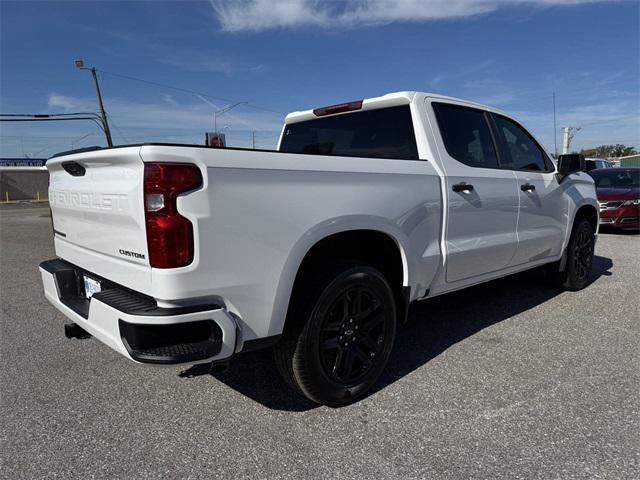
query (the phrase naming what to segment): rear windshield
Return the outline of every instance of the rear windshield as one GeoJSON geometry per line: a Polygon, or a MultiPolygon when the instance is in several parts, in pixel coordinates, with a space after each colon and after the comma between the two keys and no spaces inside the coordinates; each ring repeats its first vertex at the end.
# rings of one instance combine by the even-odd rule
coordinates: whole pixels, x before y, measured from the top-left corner
{"type": "Polygon", "coordinates": [[[621,170],[613,169],[605,169],[603,170],[595,170],[588,172],[593,178],[597,188],[638,188],[640,185],[640,169],[621,170]]]}
{"type": "Polygon", "coordinates": [[[286,125],[280,148],[281,152],[325,155],[367,157],[413,160],[419,159],[409,105],[362,111],[326,117],[286,125]]]}

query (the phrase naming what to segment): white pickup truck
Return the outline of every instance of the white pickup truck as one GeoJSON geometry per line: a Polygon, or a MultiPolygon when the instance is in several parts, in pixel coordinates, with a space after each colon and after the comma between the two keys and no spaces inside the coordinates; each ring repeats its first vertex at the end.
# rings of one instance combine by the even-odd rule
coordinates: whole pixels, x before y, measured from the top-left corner
{"type": "Polygon", "coordinates": [[[365,394],[382,372],[392,349],[397,326],[405,320],[410,303],[543,265],[562,288],[577,290],[588,284],[598,225],[598,205],[592,179],[584,173],[584,158],[566,155],[555,165],[534,137],[509,115],[483,105],[427,93],[402,92],[287,115],[277,151],[162,144],[148,144],[63,153],[47,161],[56,258],[39,265],[46,298],[69,319],[68,336],[88,333],[136,363],[225,365],[234,354],[273,346],[278,369],[291,388],[317,402],[335,407],[355,400],[365,394]]]}

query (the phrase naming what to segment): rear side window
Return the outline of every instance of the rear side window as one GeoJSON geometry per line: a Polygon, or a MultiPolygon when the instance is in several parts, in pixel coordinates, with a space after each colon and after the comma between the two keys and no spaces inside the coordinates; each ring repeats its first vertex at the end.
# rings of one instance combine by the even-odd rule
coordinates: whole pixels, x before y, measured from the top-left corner
{"type": "Polygon", "coordinates": [[[485,116],[482,111],[450,104],[434,103],[433,105],[441,134],[448,154],[455,159],[460,162],[473,167],[488,168],[498,168],[498,161],[492,137],[485,116]]]}
{"type": "Polygon", "coordinates": [[[543,151],[525,130],[517,124],[504,117],[494,115],[495,123],[498,131],[498,135],[501,136],[507,151],[503,153],[508,156],[506,163],[509,167],[517,170],[540,171],[547,171],[548,169],[545,159],[545,154],[543,151]]]}
{"type": "Polygon", "coordinates": [[[326,117],[286,125],[280,148],[281,152],[326,155],[367,157],[414,160],[418,159],[416,140],[409,105],[356,112],[326,117]]]}

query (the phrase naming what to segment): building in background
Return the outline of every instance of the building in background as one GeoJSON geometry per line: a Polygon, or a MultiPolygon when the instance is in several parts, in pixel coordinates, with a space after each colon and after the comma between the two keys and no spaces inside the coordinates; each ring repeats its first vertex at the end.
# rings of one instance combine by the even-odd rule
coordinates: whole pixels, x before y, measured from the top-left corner
{"type": "Polygon", "coordinates": [[[634,154],[626,156],[622,157],[615,158],[616,163],[622,167],[640,167],[640,154],[634,154]]]}
{"type": "Polygon", "coordinates": [[[25,201],[35,202],[42,201],[46,201],[48,194],[48,172],[45,167],[46,159],[18,158],[0,158],[0,203],[11,203],[25,201]]]}
{"type": "Polygon", "coordinates": [[[45,165],[47,159],[39,158],[0,158],[0,167],[41,167],[45,165]]]}

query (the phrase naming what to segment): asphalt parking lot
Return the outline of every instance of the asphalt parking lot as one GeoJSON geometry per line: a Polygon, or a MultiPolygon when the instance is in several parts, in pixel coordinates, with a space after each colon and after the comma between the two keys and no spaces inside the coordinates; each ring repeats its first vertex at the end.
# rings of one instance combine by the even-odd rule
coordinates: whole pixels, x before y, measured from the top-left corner
{"type": "Polygon", "coordinates": [[[37,264],[54,256],[47,207],[14,206],[0,209],[1,375],[1,478],[417,478],[598,478],[627,479],[640,477],[640,236],[607,232],[599,235],[592,284],[579,293],[564,293],[546,285],[542,272],[530,272],[413,305],[409,324],[400,330],[391,363],[373,395],[340,410],[317,406],[293,394],[278,377],[269,351],[242,355],[222,374],[186,377],[179,368],[156,368],[134,364],[94,340],[67,340],[63,333],[64,318],[43,298],[37,264]]]}

